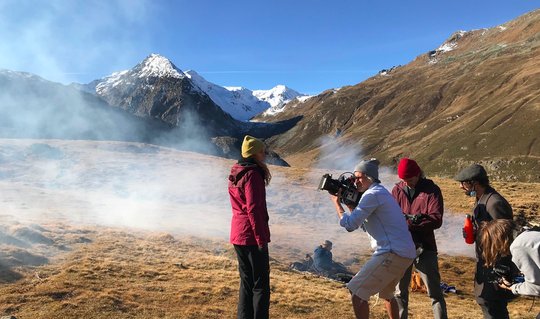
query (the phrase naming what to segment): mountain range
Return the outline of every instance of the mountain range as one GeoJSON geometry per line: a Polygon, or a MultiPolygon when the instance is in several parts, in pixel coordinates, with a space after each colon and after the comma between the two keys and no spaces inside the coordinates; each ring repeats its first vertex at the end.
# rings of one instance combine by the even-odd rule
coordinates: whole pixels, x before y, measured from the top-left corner
{"type": "Polygon", "coordinates": [[[306,96],[281,84],[269,90],[251,90],[240,87],[223,87],[208,81],[195,71],[182,71],[166,58],[153,53],[131,69],[115,73],[87,84],[60,85],[27,73],[0,70],[0,134],[4,137],[73,138],[115,139],[142,141],[230,157],[236,157],[243,134],[251,134],[266,139],[276,163],[285,164],[274,151],[285,157],[293,165],[322,165],[342,156],[343,150],[379,158],[384,165],[393,166],[400,157],[409,156],[417,159],[427,173],[447,176],[455,173],[458,168],[473,162],[485,163],[493,176],[500,179],[538,181],[540,161],[540,10],[536,10],[496,27],[454,33],[437,48],[422,54],[408,64],[389,68],[358,84],[325,91],[315,96],[306,96]],[[323,151],[328,144],[342,145],[331,152],[323,151]]]}
{"type": "Polygon", "coordinates": [[[501,25],[484,29],[455,32],[437,48],[422,54],[406,65],[389,68],[358,84],[324,92],[303,102],[297,101],[290,103],[284,111],[269,118],[260,116],[256,120],[281,121],[302,116],[301,120],[292,129],[266,141],[292,164],[315,165],[326,162],[339,155],[321,152],[329,136],[333,143],[343,145],[346,150],[355,149],[366,156],[379,158],[384,165],[395,166],[398,159],[407,156],[417,159],[428,175],[453,176],[459,168],[474,162],[484,164],[493,177],[504,180],[540,181],[540,151],[540,10],[536,10],[501,25]]]}
{"type": "MultiPolygon", "coordinates": [[[[137,85],[141,80],[150,78],[159,79],[167,78],[172,80],[173,86],[182,82],[186,82],[188,87],[184,88],[196,94],[208,96],[217,106],[237,120],[242,121],[247,121],[264,112],[271,114],[278,112],[288,103],[298,98],[302,99],[307,96],[280,84],[269,90],[257,90],[253,91],[243,87],[223,87],[208,81],[194,70],[182,71],[168,59],[158,54],[151,54],[132,69],[116,72],[101,79],[95,80],[88,84],[80,86],[83,90],[103,97],[107,100],[110,95],[118,91],[119,86],[123,87],[137,85]]],[[[118,105],[119,100],[107,101],[113,105],[118,105]]]]}
{"type": "MultiPolygon", "coordinates": [[[[0,70],[0,124],[4,124],[0,129],[0,135],[7,137],[15,137],[124,140],[152,143],[227,157],[237,157],[243,135],[250,134],[267,138],[293,126],[295,119],[271,124],[246,122],[255,115],[272,108],[281,108],[292,99],[303,95],[282,85],[267,91],[252,91],[242,88],[224,88],[207,81],[194,71],[183,72],[163,56],[152,54],[131,69],[118,72],[86,84],[72,84],[67,86],[48,81],[38,76],[22,72],[0,70]]],[[[269,159],[272,164],[287,165],[276,153],[269,150],[269,159]]]]}

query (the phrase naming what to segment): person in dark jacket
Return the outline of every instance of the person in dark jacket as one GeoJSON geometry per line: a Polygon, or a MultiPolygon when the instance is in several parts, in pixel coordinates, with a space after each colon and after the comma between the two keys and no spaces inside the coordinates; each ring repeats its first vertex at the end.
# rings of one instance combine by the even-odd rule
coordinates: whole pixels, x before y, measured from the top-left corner
{"type": "MultiPolygon", "coordinates": [[[[488,176],[486,170],[480,164],[474,164],[465,168],[456,175],[455,180],[459,182],[466,195],[476,198],[476,203],[473,214],[473,222],[478,236],[480,229],[482,222],[487,222],[499,219],[513,219],[513,214],[512,209],[508,201],[490,186],[488,176]]],[[[507,308],[508,300],[512,298],[512,294],[494,284],[488,283],[488,278],[489,268],[485,267],[485,262],[482,256],[482,247],[477,236],[476,240],[476,252],[477,262],[474,285],[474,291],[477,302],[482,310],[484,318],[489,319],[505,319],[510,317],[507,308]]]]}
{"type": "Polygon", "coordinates": [[[411,280],[413,264],[426,286],[428,295],[431,299],[434,318],[439,319],[447,319],[446,303],[440,285],[441,281],[438,264],[437,248],[434,231],[441,227],[444,209],[441,189],[431,180],[426,178],[415,160],[404,158],[398,164],[398,175],[401,180],[392,190],[392,194],[400,206],[407,220],[409,229],[416,247],[418,256],[407,270],[397,286],[395,294],[399,309],[400,319],[408,318],[409,285],[411,280]]]}
{"type": "Polygon", "coordinates": [[[242,158],[232,168],[229,177],[229,192],[232,210],[230,241],[234,246],[237,256],[239,266],[240,286],[237,319],[258,319],[269,318],[270,294],[269,259],[268,244],[270,240],[269,219],[266,202],[266,194],[265,187],[270,183],[271,175],[265,161],[265,146],[263,142],[251,136],[245,136],[242,146],[242,158]]]}
{"type": "Polygon", "coordinates": [[[318,246],[314,251],[313,258],[313,265],[316,271],[323,273],[328,273],[333,271],[333,256],[331,251],[333,243],[327,239],[323,244],[318,246]]]}

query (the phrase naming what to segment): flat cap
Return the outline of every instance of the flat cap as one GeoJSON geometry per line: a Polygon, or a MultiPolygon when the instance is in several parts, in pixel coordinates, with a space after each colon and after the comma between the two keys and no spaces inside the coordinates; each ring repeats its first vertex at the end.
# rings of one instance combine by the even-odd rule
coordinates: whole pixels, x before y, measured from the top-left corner
{"type": "Polygon", "coordinates": [[[476,181],[480,180],[487,179],[487,173],[483,166],[482,166],[478,164],[472,164],[472,165],[465,168],[460,171],[454,178],[455,180],[460,182],[469,181],[476,181]]]}

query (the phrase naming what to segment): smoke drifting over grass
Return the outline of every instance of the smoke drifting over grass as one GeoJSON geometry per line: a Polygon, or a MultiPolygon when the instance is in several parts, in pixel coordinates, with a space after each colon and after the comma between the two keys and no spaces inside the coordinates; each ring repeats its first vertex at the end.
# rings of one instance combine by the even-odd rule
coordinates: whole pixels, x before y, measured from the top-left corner
{"type": "MultiPolygon", "coordinates": [[[[227,176],[234,161],[140,143],[45,140],[0,140],[0,201],[5,215],[16,216],[20,222],[39,223],[57,221],[80,226],[89,225],[129,228],[154,231],[164,231],[176,235],[193,235],[227,241],[230,227],[231,210],[227,189],[227,176]]],[[[288,169],[271,166],[274,177],[267,191],[272,237],[272,250],[286,260],[297,259],[310,252],[321,242],[327,239],[334,241],[336,259],[345,260],[352,259],[363,253],[369,253],[369,242],[362,231],[350,233],[339,227],[334,209],[326,193],[317,190],[319,179],[326,170],[316,169],[310,170],[288,169]]],[[[437,232],[444,240],[439,242],[442,253],[459,253],[459,244],[451,235],[458,232],[460,220],[445,216],[445,226],[437,232]]],[[[391,180],[396,177],[383,175],[382,180],[391,180]]]]}
{"type": "Polygon", "coordinates": [[[337,137],[326,136],[320,139],[320,153],[316,165],[316,167],[335,170],[352,171],[354,167],[363,157],[362,149],[358,146],[354,146],[348,145],[337,137]]]}
{"type": "MultiPolygon", "coordinates": [[[[341,173],[347,171],[352,171],[355,165],[363,159],[370,159],[369,154],[363,154],[362,150],[357,147],[352,147],[342,140],[337,137],[325,137],[321,139],[321,152],[316,166],[322,168],[326,169],[333,173],[335,178],[341,173]]],[[[457,255],[474,256],[474,250],[472,245],[466,245],[461,238],[463,223],[463,215],[459,214],[455,214],[447,210],[444,214],[442,227],[435,231],[439,252],[452,255],[457,255]]],[[[379,177],[381,184],[391,191],[399,179],[395,171],[389,167],[381,166],[379,169],[379,177]]],[[[323,204],[321,205],[328,207],[324,210],[333,211],[333,205],[323,204]]],[[[315,180],[321,176],[317,173],[311,178],[315,180]]],[[[336,228],[339,227],[336,218],[336,228]]]]}

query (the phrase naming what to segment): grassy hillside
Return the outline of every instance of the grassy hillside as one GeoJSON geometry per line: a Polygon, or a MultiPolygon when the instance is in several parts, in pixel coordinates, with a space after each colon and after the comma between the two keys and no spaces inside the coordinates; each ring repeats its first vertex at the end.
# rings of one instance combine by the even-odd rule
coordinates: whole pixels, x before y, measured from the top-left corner
{"type": "MultiPolygon", "coordinates": [[[[227,244],[192,238],[177,239],[167,234],[132,233],[111,229],[88,229],[87,237],[92,241],[58,257],[50,265],[32,268],[16,268],[24,277],[16,282],[0,285],[0,314],[16,315],[18,319],[31,318],[171,318],[233,318],[236,310],[238,280],[234,253],[227,244]]],[[[335,317],[352,318],[352,311],[348,291],[340,284],[323,279],[286,270],[286,265],[279,261],[279,256],[273,255],[271,280],[272,297],[271,312],[273,318],[326,318],[335,317]]],[[[480,312],[472,297],[472,276],[474,264],[471,259],[443,256],[440,261],[443,280],[459,287],[459,294],[447,295],[450,318],[480,318],[480,312]]],[[[411,318],[431,317],[430,301],[424,294],[414,292],[411,296],[411,318]]],[[[523,298],[510,304],[511,318],[527,318],[531,301],[523,298]]],[[[371,302],[373,318],[385,318],[382,302],[377,303],[374,298],[371,302]]]]}
{"type": "Polygon", "coordinates": [[[331,136],[344,145],[362,150],[364,154],[381,158],[386,165],[393,165],[398,157],[411,156],[422,162],[427,170],[446,176],[454,174],[458,168],[473,162],[481,162],[491,169],[495,177],[504,180],[539,181],[540,143],[540,10],[536,10],[498,27],[455,33],[438,49],[421,55],[409,64],[385,71],[359,84],[325,92],[302,103],[296,102],[287,106],[287,110],[274,117],[265,117],[260,119],[275,121],[302,116],[300,122],[291,130],[269,140],[270,144],[291,163],[318,161],[322,136],[331,136]]]}

